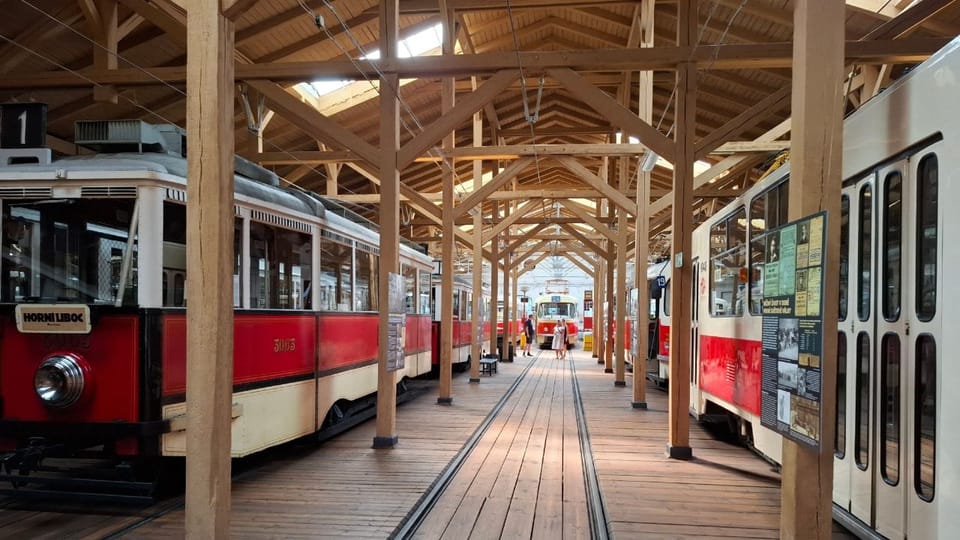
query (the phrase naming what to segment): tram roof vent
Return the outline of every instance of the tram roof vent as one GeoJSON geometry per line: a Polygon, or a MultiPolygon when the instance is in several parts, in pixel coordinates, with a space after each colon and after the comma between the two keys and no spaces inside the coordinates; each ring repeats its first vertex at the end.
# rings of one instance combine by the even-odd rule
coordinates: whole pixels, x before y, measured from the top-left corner
{"type": "Polygon", "coordinates": [[[102,120],[98,121],[76,121],[75,126],[75,144],[86,146],[99,152],[134,152],[141,153],[148,152],[184,156],[186,149],[184,130],[174,125],[168,124],[154,125],[138,120],[102,120]]]}

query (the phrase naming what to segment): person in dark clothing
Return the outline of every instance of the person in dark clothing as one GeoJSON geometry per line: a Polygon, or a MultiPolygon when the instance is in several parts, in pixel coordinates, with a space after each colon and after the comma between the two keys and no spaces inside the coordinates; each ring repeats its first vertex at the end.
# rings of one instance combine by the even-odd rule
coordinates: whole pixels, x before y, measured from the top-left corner
{"type": "Polygon", "coordinates": [[[533,322],[533,314],[530,314],[525,322],[526,346],[524,353],[525,356],[533,356],[531,352],[531,346],[535,338],[535,330],[533,322]]]}

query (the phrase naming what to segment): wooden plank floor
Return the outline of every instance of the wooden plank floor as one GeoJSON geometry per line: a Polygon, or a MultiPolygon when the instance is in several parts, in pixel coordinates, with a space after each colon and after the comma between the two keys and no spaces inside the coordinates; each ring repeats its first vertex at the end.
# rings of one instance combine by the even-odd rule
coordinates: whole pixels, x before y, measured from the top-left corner
{"type": "MultiPolygon", "coordinates": [[[[374,422],[368,422],[324,444],[271,455],[268,464],[233,481],[231,538],[387,538],[447,466],[528,364],[528,359],[519,356],[516,363],[499,363],[499,373],[470,385],[465,374],[454,379],[454,405],[439,406],[432,392],[398,408],[398,446],[388,450],[372,450],[374,422]]],[[[779,515],[779,476],[770,465],[747,450],[717,440],[694,423],[690,431],[695,460],[687,462],[666,459],[666,393],[648,388],[649,410],[631,409],[632,381],[628,373],[627,388],[614,388],[613,379],[586,351],[572,350],[610,530],[615,538],[777,538],[779,515]]],[[[417,538],[513,538],[578,539],[591,537],[569,363],[554,360],[552,351],[543,351],[478,442],[416,533],[417,538]]],[[[104,516],[2,509],[0,513],[0,538],[100,538],[139,520],[137,516],[119,516],[107,521],[104,516]]],[[[126,533],[127,538],[183,538],[184,509],[177,508],[126,533]]],[[[838,531],[834,538],[851,538],[838,531]]]]}

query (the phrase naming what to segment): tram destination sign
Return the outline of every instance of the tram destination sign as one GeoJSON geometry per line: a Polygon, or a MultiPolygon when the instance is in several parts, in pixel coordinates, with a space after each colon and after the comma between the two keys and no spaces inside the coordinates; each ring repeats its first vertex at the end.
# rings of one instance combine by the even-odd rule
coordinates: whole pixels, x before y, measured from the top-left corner
{"type": "Polygon", "coordinates": [[[16,328],[22,333],[88,334],[91,330],[90,317],[90,311],[88,305],[64,304],[18,304],[15,309],[16,328]]]}
{"type": "Polygon", "coordinates": [[[762,348],[761,425],[773,429],[784,436],[815,449],[820,449],[822,429],[821,398],[824,251],[826,227],[826,213],[819,213],[772,230],[765,237],[765,260],[762,270],[762,348]]]}

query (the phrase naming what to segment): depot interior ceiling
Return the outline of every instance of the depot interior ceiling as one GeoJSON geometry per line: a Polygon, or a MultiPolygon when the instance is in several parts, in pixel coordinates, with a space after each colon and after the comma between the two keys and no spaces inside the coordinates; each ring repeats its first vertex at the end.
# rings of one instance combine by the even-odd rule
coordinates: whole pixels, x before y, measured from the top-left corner
{"type": "MultiPolygon", "coordinates": [[[[589,240],[599,238],[582,214],[597,215],[596,201],[605,197],[585,178],[584,171],[603,179],[633,201],[646,150],[570,82],[566,69],[637,116],[641,99],[640,67],[653,67],[651,126],[666,137],[674,136],[675,83],[677,3],[657,0],[653,9],[652,37],[642,31],[648,25],[641,2],[604,0],[446,0],[456,35],[455,60],[413,63],[400,82],[402,145],[441,118],[441,78],[454,76],[458,103],[480,94],[485,83],[498,83],[496,71],[485,68],[491,58],[519,74],[485,97],[479,112],[483,127],[476,142],[472,117],[453,125],[456,150],[444,151],[434,142],[400,171],[403,185],[439,206],[443,167],[453,167],[457,201],[467,199],[478,183],[519,162],[512,180],[481,203],[486,229],[498,221],[492,213],[513,211],[524,202],[526,214],[504,233],[507,243],[546,223],[567,226],[531,234],[529,243],[553,236],[580,243],[571,229],[589,240]],[[645,40],[653,45],[645,56],[629,55],[645,40]],[[481,179],[474,178],[473,159],[482,159],[481,179]]],[[[376,221],[379,184],[354,150],[335,137],[320,138],[298,104],[277,107],[277,89],[375,148],[378,142],[380,115],[376,65],[378,41],[378,2],[374,0],[263,0],[253,3],[235,19],[238,88],[234,119],[237,154],[273,169],[288,182],[337,198],[350,209],[376,221]],[[244,73],[260,76],[255,82],[243,79],[244,73]],[[264,73],[281,73],[268,82],[264,73]]],[[[0,100],[48,102],[49,144],[60,154],[84,152],[72,143],[75,120],[137,118],[184,127],[186,114],[184,72],[186,34],[184,0],[130,0],[108,1],[0,0],[5,16],[0,19],[0,100]]],[[[788,146],[791,73],[788,62],[773,60],[792,37],[792,0],[699,0],[698,50],[682,52],[699,64],[696,86],[696,140],[711,152],[700,155],[693,221],[702,221],[759,178],[788,146]]],[[[960,3],[952,0],[847,0],[846,39],[876,45],[846,49],[870,51],[849,60],[847,110],[859,107],[948,39],[960,34],[960,3]]],[[[412,56],[439,55],[443,16],[437,0],[400,0],[401,53],[412,56]]],[[[651,161],[652,238],[670,233],[669,205],[656,202],[671,192],[672,165],[662,159],[651,161]]],[[[401,206],[402,235],[424,243],[440,238],[437,220],[405,202],[401,206]]],[[[472,217],[464,213],[457,224],[470,231],[472,217]]],[[[657,240],[655,249],[665,250],[669,244],[657,240]]]]}

